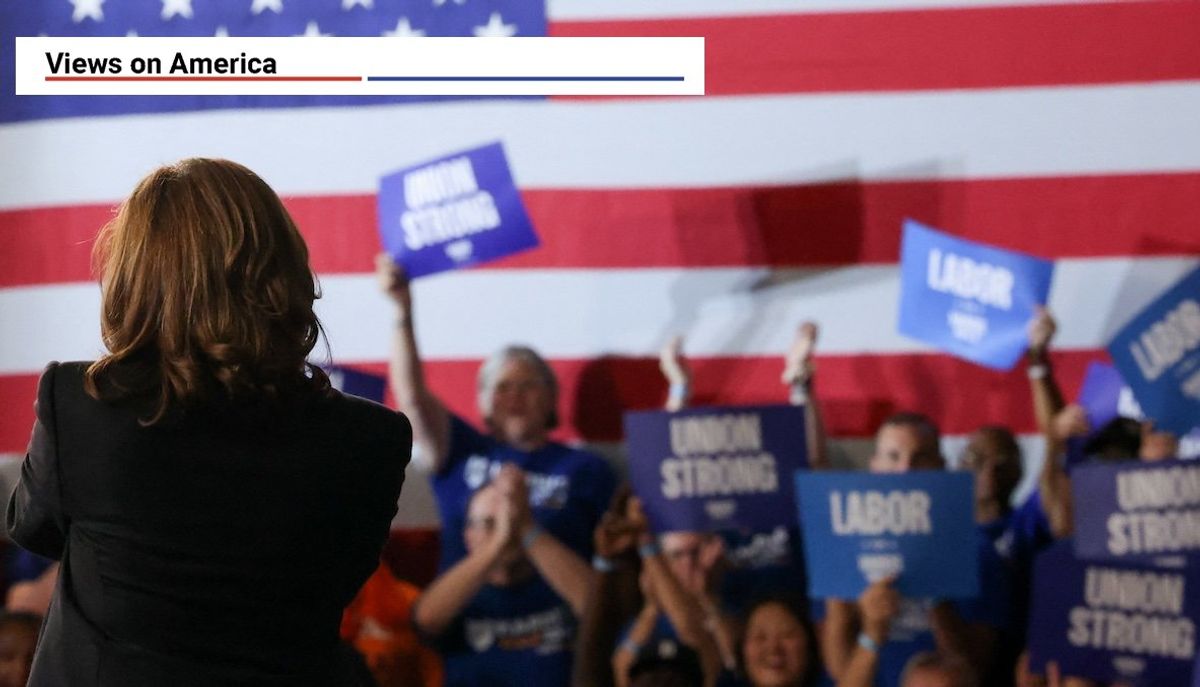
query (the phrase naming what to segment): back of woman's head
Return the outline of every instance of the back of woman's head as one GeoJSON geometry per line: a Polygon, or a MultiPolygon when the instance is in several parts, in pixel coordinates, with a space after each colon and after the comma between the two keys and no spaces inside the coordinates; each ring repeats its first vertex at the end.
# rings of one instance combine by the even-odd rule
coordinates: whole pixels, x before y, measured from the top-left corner
{"type": "Polygon", "coordinates": [[[88,393],[103,400],[146,395],[155,402],[147,423],[157,422],[173,409],[219,400],[272,399],[303,389],[327,390],[329,381],[321,371],[305,362],[322,331],[312,305],[318,296],[304,241],[278,197],[260,177],[241,165],[224,160],[193,158],[157,169],[141,181],[97,239],[95,251],[102,287],[101,330],[108,354],[89,367],[86,380],[88,393]]]}

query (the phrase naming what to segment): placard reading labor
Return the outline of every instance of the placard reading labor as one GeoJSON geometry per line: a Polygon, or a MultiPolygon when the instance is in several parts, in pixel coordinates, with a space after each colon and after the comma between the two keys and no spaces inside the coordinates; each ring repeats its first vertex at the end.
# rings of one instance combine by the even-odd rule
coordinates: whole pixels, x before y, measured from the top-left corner
{"type": "Polygon", "coordinates": [[[894,577],[896,588],[904,597],[967,598],[979,595],[979,540],[973,518],[973,482],[970,473],[923,471],[901,474],[873,474],[857,472],[799,472],[794,475],[811,597],[854,599],[872,582],[894,577]]]}
{"type": "Polygon", "coordinates": [[[1010,370],[1027,347],[1027,327],[1037,305],[1046,303],[1054,267],[1050,261],[957,238],[930,228],[912,220],[905,220],[901,254],[901,286],[899,332],[955,355],[992,368],[1010,370]]]}
{"type": "Polygon", "coordinates": [[[386,377],[341,366],[332,366],[326,371],[332,386],[343,393],[361,397],[383,405],[386,386],[386,377]]]}
{"type": "Polygon", "coordinates": [[[689,409],[673,413],[661,411],[628,412],[624,418],[631,484],[642,505],[655,532],[742,529],[762,531],[794,523],[795,507],[791,474],[796,470],[807,466],[803,407],[784,405],[780,406],[716,407],[689,409]]]}
{"type": "Polygon", "coordinates": [[[1071,473],[1076,552],[1080,557],[1173,563],[1180,557],[1200,555],[1200,465],[1193,461],[1165,460],[1156,462],[1094,463],[1077,466],[1071,473]]]}
{"type": "Polygon", "coordinates": [[[1190,571],[1153,568],[1122,563],[1084,561],[1074,555],[1071,541],[1060,541],[1039,555],[1035,562],[1029,634],[1030,672],[1043,675],[1047,661],[1057,661],[1062,674],[1148,687],[1190,687],[1196,648],[1196,624],[1200,610],[1198,599],[1200,580],[1190,571]]]}
{"type": "Polygon", "coordinates": [[[501,143],[449,155],[382,177],[378,199],[380,230],[385,249],[414,278],[489,261],[538,246],[539,242],[514,182],[501,143]]]}
{"type": "Polygon", "coordinates": [[[1199,267],[1142,311],[1119,332],[1109,345],[1108,350],[1123,377],[1130,386],[1142,409],[1157,427],[1182,435],[1195,427],[1200,416],[1200,269],[1199,267]]]}

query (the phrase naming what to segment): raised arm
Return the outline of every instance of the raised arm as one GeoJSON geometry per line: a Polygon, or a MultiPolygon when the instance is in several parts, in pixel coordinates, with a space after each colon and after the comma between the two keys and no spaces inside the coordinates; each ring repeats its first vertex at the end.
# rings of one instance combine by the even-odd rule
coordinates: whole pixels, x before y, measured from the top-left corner
{"type": "Polygon", "coordinates": [[[682,355],[682,336],[673,336],[661,349],[659,358],[660,368],[669,385],[667,400],[663,408],[671,413],[685,408],[690,400],[690,390],[691,374],[686,361],[682,355]]]}
{"type": "Polygon", "coordinates": [[[836,678],[838,687],[870,687],[873,683],[879,668],[879,652],[887,640],[892,620],[898,612],[900,600],[899,594],[892,585],[892,580],[881,580],[870,585],[860,596],[857,606],[862,618],[861,631],[849,650],[847,659],[836,678]]]}
{"type": "Polygon", "coordinates": [[[389,363],[389,379],[398,404],[412,422],[414,439],[413,463],[426,471],[439,472],[444,465],[449,447],[449,415],[443,404],[430,392],[425,383],[422,366],[415,337],[412,300],[409,282],[405,273],[387,254],[381,253],[376,257],[376,270],[381,289],[388,295],[395,307],[395,322],[392,348],[389,363]]]}
{"type": "Polygon", "coordinates": [[[1090,428],[1087,419],[1085,410],[1080,406],[1073,404],[1062,409],[1054,416],[1045,435],[1046,451],[1042,470],[1039,479],[1039,491],[1042,507],[1049,523],[1051,532],[1055,538],[1069,537],[1073,529],[1071,485],[1064,458],[1068,440],[1086,435],[1090,428]]]}
{"type": "Polygon", "coordinates": [[[1047,309],[1039,306],[1035,315],[1028,325],[1029,348],[1027,354],[1028,365],[1027,370],[1030,381],[1035,416],[1039,431],[1046,435],[1050,430],[1053,420],[1066,404],[1055,379],[1049,358],[1049,348],[1057,329],[1056,321],[1047,309]]]}
{"type": "Polygon", "coordinates": [[[636,543],[643,528],[632,516],[637,505],[628,484],[623,484],[615,493],[609,509],[603,516],[594,533],[594,544],[597,582],[589,595],[587,606],[579,624],[571,681],[572,687],[609,687],[614,684],[613,659],[620,630],[630,618],[635,617],[642,605],[638,582],[638,567],[636,561],[636,543]]]}
{"type": "Polygon", "coordinates": [[[785,357],[785,366],[781,378],[783,383],[790,388],[789,401],[795,405],[802,405],[804,409],[806,441],[810,468],[816,470],[830,469],[827,439],[819,402],[815,392],[815,367],[812,358],[819,332],[817,324],[811,321],[806,321],[799,326],[793,343],[785,357]]]}
{"type": "MultiPolygon", "coordinates": [[[[705,674],[705,686],[715,685],[723,661],[715,634],[720,630],[718,625],[709,623],[709,618],[700,600],[686,589],[670,570],[661,553],[655,552],[651,555],[645,555],[642,560],[643,568],[647,577],[647,586],[653,590],[653,595],[662,611],[670,621],[680,641],[698,652],[705,674]]],[[[651,548],[657,548],[650,539],[643,539],[643,549],[649,554],[651,548]]]]}

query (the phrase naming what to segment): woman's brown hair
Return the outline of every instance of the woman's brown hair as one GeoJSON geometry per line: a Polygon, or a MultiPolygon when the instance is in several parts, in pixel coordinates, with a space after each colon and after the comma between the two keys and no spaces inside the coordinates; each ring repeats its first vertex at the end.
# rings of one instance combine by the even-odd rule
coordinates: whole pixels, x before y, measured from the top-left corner
{"type": "Polygon", "coordinates": [[[275,399],[302,390],[328,391],[327,375],[306,360],[323,331],[312,307],[319,294],[310,266],[305,242],[275,192],[251,170],[227,160],[194,158],[159,168],[143,179],[100,233],[94,251],[102,286],[101,331],[109,354],[89,366],[84,382],[89,395],[104,400],[149,396],[155,405],[143,424],[155,424],[173,410],[210,401],[275,399]]]}

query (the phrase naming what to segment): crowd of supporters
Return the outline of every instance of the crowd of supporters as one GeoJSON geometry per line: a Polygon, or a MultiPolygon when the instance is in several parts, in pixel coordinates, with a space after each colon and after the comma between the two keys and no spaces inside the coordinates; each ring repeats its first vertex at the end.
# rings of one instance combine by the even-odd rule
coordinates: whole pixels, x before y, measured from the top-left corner
{"type": "MultiPolygon", "coordinates": [[[[1073,521],[1069,477],[1061,456],[1071,449],[1110,460],[1154,460],[1176,455],[1177,440],[1146,421],[1119,418],[1102,427],[1089,427],[1081,407],[1065,404],[1047,355],[1056,329],[1051,314],[1042,310],[1029,326],[1028,372],[1032,406],[1047,449],[1035,490],[1020,502],[1013,501],[1025,464],[1014,431],[1002,425],[979,426],[958,456],[944,456],[938,426],[918,413],[899,412],[880,424],[865,468],[874,474],[957,468],[974,474],[980,594],[972,599],[905,598],[890,578],[874,582],[856,599],[808,599],[799,527],[764,532],[652,532],[638,499],[602,457],[549,439],[557,423],[558,386],[552,369],[534,350],[521,346],[506,347],[484,363],[478,375],[478,404],[486,426],[478,429],[449,411],[425,384],[413,323],[413,301],[405,275],[384,255],[377,274],[396,311],[390,387],[414,428],[414,461],[429,475],[441,518],[439,572],[424,589],[398,578],[383,564],[345,613],[342,635],[362,656],[363,684],[624,687],[639,685],[680,685],[968,687],[1095,684],[1060,672],[1052,661],[1044,675],[1030,675],[1025,655],[1034,557],[1054,541],[1070,535],[1073,521]]],[[[57,566],[9,549],[7,613],[0,617],[0,686],[24,684],[39,622],[54,584],[57,566]]],[[[780,397],[803,406],[809,468],[831,468],[814,363],[818,327],[805,322],[784,358],[780,397]]],[[[677,339],[663,349],[660,367],[669,387],[665,409],[678,411],[688,405],[691,375],[677,339]]]]}

